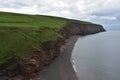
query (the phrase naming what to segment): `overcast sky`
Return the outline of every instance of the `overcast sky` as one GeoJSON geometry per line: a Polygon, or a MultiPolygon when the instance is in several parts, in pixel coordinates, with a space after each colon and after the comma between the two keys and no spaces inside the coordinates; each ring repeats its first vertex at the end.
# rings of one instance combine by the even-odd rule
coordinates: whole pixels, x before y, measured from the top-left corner
{"type": "Polygon", "coordinates": [[[120,30],[120,22],[119,24],[120,16],[120,0],[0,0],[0,11],[16,12],[19,13],[36,14],[50,15],[63,17],[76,19],[81,20],[85,20],[102,24],[108,29],[113,29],[111,28],[117,29],[119,28],[120,30]]]}

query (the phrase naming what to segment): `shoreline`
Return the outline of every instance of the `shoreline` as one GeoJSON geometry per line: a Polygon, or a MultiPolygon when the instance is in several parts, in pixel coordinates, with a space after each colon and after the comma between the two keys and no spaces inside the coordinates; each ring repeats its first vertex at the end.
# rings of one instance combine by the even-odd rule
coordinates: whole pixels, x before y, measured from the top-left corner
{"type": "Polygon", "coordinates": [[[75,44],[77,41],[79,37],[80,36],[73,36],[66,40],[67,43],[65,43],[63,51],[60,53],[59,57],[54,60],[48,67],[45,67],[47,68],[38,73],[37,80],[77,80],[76,72],[75,71],[71,61],[72,51],[75,45],[75,44]]]}

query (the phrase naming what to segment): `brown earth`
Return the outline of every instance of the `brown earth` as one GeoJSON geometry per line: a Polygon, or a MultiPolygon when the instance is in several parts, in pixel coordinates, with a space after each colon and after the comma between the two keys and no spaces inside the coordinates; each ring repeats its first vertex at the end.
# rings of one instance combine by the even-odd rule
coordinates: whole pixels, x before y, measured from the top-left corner
{"type": "Polygon", "coordinates": [[[73,23],[69,23],[65,25],[60,29],[59,33],[63,36],[67,38],[68,38],[75,35],[86,35],[93,34],[105,31],[105,30],[102,25],[94,24],[87,24],[73,23]]]}

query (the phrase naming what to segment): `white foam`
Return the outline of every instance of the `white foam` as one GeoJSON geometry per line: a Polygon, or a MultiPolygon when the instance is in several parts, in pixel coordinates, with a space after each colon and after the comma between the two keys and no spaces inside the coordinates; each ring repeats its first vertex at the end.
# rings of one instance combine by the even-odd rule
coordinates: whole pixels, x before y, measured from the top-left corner
{"type": "Polygon", "coordinates": [[[77,73],[77,70],[75,66],[75,62],[74,59],[71,59],[72,65],[75,72],[77,73]]]}
{"type": "Polygon", "coordinates": [[[73,67],[73,68],[76,73],[77,73],[77,70],[74,64],[73,67]]]}

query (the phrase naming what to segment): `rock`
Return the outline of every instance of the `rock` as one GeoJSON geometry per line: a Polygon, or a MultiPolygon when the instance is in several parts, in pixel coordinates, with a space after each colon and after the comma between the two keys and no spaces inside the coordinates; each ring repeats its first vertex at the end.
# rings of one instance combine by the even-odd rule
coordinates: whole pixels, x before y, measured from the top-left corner
{"type": "Polygon", "coordinates": [[[75,35],[85,35],[92,34],[105,31],[105,30],[102,25],[94,24],[82,24],[74,22],[70,23],[69,23],[65,25],[60,29],[59,33],[65,37],[68,38],[75,35]]]}
{"type": "Polygon", "coordinates": [[[14,77],[9,80],[24,80],[24,77],[20,75],[18,75],[14,77]]]}
{"type": "Polygon", "coordinates": [[[0,80],[10,80],[8,76],[2,76],[1,75],[0,80]]]}
{"type": "Polygon", "coordinates": [[[8,71],[7,74],[10,78],[11,77],[18,75],[20,73],[17,71],[8,71]]]}
{"type": "Polygon", "coordinates": [[[21,74],[26,75],[30,75],[37,72],[42,69],[44,68],[45,59],[44,58],[42,55],[43,54],[38,52],[40,51],[36,52],[38,51],[34,51],[33,54],[30,55],[26,60],[18,62],[20,63],[20,66],[21,74]]]}
{"type": "Polygon", "coordinates": [[[4,74],[4,73],[1,69],[0,71],[0,76],[3,76],[4,74]]]}

